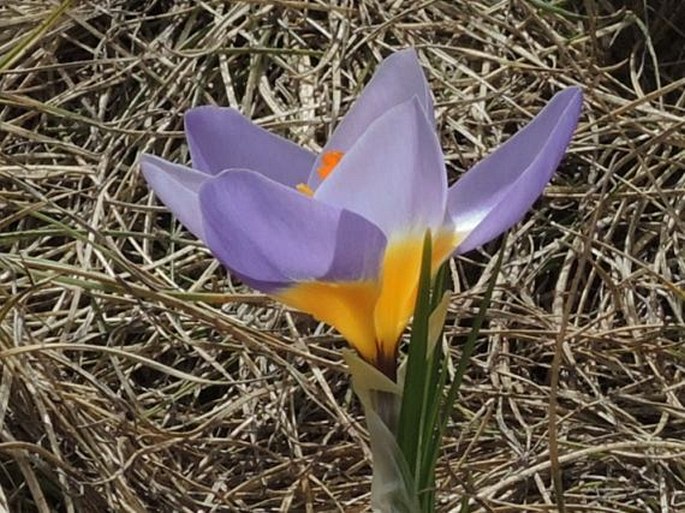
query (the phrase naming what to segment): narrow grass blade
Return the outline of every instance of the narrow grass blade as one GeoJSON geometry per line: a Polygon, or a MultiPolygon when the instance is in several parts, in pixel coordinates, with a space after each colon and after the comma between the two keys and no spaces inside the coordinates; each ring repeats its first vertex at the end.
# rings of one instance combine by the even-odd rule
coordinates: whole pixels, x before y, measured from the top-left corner
{"type": "Polygon", "coordinates": [[[63,2],[49,15],[47,19],[32,31],[28,35],[9,51],[0,58],[0,71],[4,71],[10,68],[21,56],[38,42],[41,38],[51,27],[55,25],[64,12],[71,6],[72,0],[63,0],[63,2]]]}
{"type": "Polygon", "coordinates": [[[428,232],[424,239],[420,278],[413,321],[402,401],[398,429],[398,443],[416,480],[417,459],[422,429],[421,421],[424,404],[424,392],[428,376],[426,362],[428,331],[429,333],[431,269],[431,236],[428,232]]]}
{"type": "Polygon", "coordinates": [[[446,397],[441,414],[441,420],[432,449],[432,467],[437,461],[440,445],[458,393],[466,370],[475,346],[481,327],[490,304],[495,285],[501,269],[507,239],[506,234],[503,239],[492,277],[489,282],[483,298],[480,304],[478,313],[474,321],[473,327],[468,336],[451,385],[446,397]]]}

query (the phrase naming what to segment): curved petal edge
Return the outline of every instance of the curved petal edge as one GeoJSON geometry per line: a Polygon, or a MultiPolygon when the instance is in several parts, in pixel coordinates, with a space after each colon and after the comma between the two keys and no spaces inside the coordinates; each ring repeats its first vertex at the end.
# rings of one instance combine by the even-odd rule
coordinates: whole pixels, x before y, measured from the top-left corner
{"type": "Polygon", "coordinates": [[[189,110],[184,117],[185,131],[194,168],[214,176],[227,169],[250,169],[266,176],[273,180],[291,187],[307,180],[315,159],[315,155],[294,143],[264,129],[250,121],[236,110],[231,108],[211,106],[201,106],[189,110]]]}
{"type": "Polygon", "coordinates": [[[210,176],[187,167],[171,163],[161,158],[147,154],[143,154],[140,159],[141,170],[148,184],[157,196],[188,230],[201,240],[204,240],[204,232],[198,195],[201,187],[210,176]]]}
{"type": "Polygon", "coordinates": [[[581,112],[582,102],[582,90],[573,86],[557,93],[534,119],[491,154],[468,171],[448,192],[448,218],[463,238],[457,249],[457,253],[464,253],[484,244],[501,234],[519,221],[543,191],[559,164],[570,142],[581,112]]]}
{"type": "Polygon", "coordinates": [[[385,243],[385,238],[379,229],[358,215],[317,201],[249,170],[228,170],[205,183],[200,190],[200,199],[207,245],[220,261],[249,284],[265,292],[271,292],[295,283],[320,280],[333,281],[350,281],[361,280],[376,275],[385,243]]]}

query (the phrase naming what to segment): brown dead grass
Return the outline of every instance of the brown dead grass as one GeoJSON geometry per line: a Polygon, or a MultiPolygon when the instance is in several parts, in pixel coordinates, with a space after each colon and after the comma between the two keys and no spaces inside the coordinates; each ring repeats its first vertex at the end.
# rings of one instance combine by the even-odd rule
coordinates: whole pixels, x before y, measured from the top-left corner
{"type": "MultiPolygon", "coordinates": [[[[399,47],[416,46],[436,97],[437,116],[452,180],[528,120],[557,89],[577,83],[586,89],[585,113],[567,157],[534,212],[512,231],[496,293],[439,465],[440,511],[456,511],[464,493],[477,512],[685,512],[685,362],[683,306],[685,279],[684,7],[679,1],[633,2],[620,9],[606,1],[416,2],[408,0],[328,3],[311,1],[187,2],[172,0],[77,2],[45,27],[30,46],[21,38],[45,21],[58,4],[48,0],[0,2],[0,56],[16,48],[0,77],[0,512],[368,511],[370,468],[365,429],[337,349],[345,345],[332,331],[241,286],[157,203],[142,181],[135,159],[144,150],[186,163],[180,116],[192,105],[211,103],[235,106],[264,126],[317,150],[384,55],[399,47]]],[[[456,285],[446,337],[456,359],[500,247],[498,241],[451,264],[456,285]]]]}

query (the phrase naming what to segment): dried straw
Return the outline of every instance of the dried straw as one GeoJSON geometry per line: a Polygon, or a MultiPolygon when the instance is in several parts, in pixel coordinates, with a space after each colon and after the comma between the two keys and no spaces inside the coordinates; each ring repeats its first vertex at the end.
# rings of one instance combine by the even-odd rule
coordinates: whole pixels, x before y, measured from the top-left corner
{"type": "MultiPolygon", "coordinates": [[[[264,126],[317,151],[383,56],[400,47],[416,46],[434,91],[439,127],[452,180],[530,119],[556,90],[568,85],[583,85],[587,99],[582,123],[559,172],[532,214],[512,231],[496,293],[439,465],[440,511],[457,511],[464,493],[478,512],[685,512],[684,200],[685,8],[680,0],[552,2],[545,1],[279,0],[238,2],[4,0],[0,10],[0,511],[79,512],[368,511],[370,468],[366,432],[338,351],[344,344],[334,332],[241,286],[161,207],[144,184],[135,160],[143,150],[185,163],[188,157],[182,134],[182,112],[196,104],[233,105],[264,126]]],[[[501,243],[453,261],[454,293],[446,339],[457,359],[501,243]]]]}

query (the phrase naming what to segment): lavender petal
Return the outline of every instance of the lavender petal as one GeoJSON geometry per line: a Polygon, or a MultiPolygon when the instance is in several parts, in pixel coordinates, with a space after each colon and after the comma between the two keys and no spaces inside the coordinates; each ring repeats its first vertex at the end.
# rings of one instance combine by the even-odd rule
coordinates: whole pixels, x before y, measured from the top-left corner
{"type": "Polygon", "coordinates": [[[314,154],[279,136],[271,133],[248,120],[234,109],[211,106],[203,106],[189,110],[185,116],[185,129],[194,168],[209,174],[215,175],[227,169],[249,169],[262,174],[278,182],[291,187],[306,181],[315,160],[314,154]]]}
{"type": "Polygon", "coordinates": [[[198,195],[201,186],[210,176],[187,167],[171,163],[158,157],[147,154],[143,154],[140,159],[140,163],[143,174],[150,187],[158,197],[189,231],[200,239],[204,241],[204,233],[198,195]]]}
{"type": "Polygon", "coordinates": [[[200,190],[200,201],[208,247],[222,263],[249,284],[266,292],[271,292],[295,282],[314,280],[337,281],[350,281],[370,278],[378,273],[380,260],[386,241],[379,229],[358,215],[317,201],[254,172],[245,170],[229,170],[206,182],[200,190]]]}
{"type": "Polygon", "coordinates": [[[582,105],[582,92],[578,87],[572,87],[559,92],[534,119],[490,155],[470,169],[448,192],[448,214],[457,231],[466,235],[457,249],[457,253],[463,253],[482,245],[496,237],[519,221],[541,193],[551,178],[565,152],[577,124],[582,105]]]}
{"type": "Polygon", "coordinates": [[[357,213],[381,228],[388,237],[398,232],[409,232],[441,227],[444,221],[447,189],[446,176],[442,152],[437,137],[418,100],[416,96],[408,101],[394,107],[370,125],[366,132],[344,156],[338,165],[314,193],[316,199],[357,213]]]}

